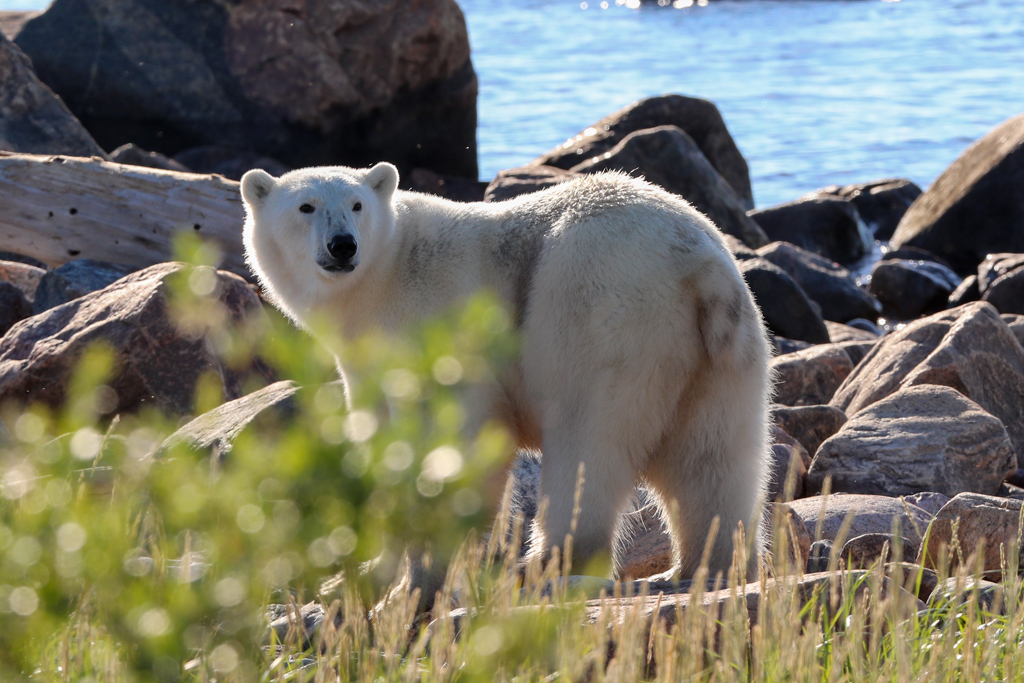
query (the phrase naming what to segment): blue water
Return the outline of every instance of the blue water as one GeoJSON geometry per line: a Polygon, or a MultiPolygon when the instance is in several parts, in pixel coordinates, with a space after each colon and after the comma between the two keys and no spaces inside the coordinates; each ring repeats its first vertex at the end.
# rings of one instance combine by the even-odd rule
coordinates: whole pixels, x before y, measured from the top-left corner
{"type": "MultiPolygon", "coordinates": [[[[904,176],[925,187],[972,141],[1006,118],[1024,111],[1024,3],[1019,0],[859,0],[712,0],[705,6],[627,8],[625,0],[609,0],[607,10],[594,0],[583,10],[580,0],[460,0],[468,21],[474,61],[480,81],[478,144],[482,179],[490,179],[498,170],[526,163],[598,119],[636,99],[671,91],[715,100],[749,165],[758,206],[785,201],[827,184],[864,181],[886,176],[904,176]]],[[[36,0],[0,0],[0,9],[39,9],[47,3],[36,0]]]]}

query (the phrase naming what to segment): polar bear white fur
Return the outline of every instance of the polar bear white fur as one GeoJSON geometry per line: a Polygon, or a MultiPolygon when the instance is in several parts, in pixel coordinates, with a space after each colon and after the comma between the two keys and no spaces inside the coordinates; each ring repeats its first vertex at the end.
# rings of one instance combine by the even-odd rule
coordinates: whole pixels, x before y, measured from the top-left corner
{"type": "Polygon", "coordinates": [[[741,522],[761,546],[758,511],[766,490],[769,456],[767,412],[771,389],[768,343],[759,311],[717,228],[684,200],[644,181],[613,173],[584,176],[546,190],[497,203],[458,203],[425,194],[397,191],[398,171],[384,162],[368,170],[328,166],[298,170],[275,178],[260,169],[248,172],[240,182],[247,213],[243,237],[248,262],[275,304],[301,325],[326,314],[343,340],[373,329],[398,332],[412,320],[440,311],[482,288],[489,288],[510,306],[521,341],[520,363],[504,385],[504,403],[496,409],[522,444],[542,451],[542,492],[550,504],[536,548],[560,545],[570,531],[579,463],[585,465],[585,482],[573,544],[573,565],[579,567],[594,554],[610,548],[634,486],[642,481],[659,499],[672,542],[676,577],[690,578],[697,568],[715,517],[721,525],[708,557],[711,574],[728,569],[733,558],[733,533],[741,522]]]}

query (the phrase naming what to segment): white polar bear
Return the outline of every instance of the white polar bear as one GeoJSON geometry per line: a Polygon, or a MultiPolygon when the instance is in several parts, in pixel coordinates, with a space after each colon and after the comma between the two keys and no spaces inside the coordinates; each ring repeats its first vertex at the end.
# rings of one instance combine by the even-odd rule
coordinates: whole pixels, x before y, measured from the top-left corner
{"type": "Polygon", "coordinates": [[[767,412],[771,390],[768,343],[759,311],[717,228],[684,200],[641,180],[613,173],[591,175],[501,203],[457,203],[426,194],[397,191],[398,171],[383,162],[368,170],[339,167],[304,168],[275,178],[260,169],[248,172],[240,181],[247,214],[243,237],[248,262],[276,305],[301,325],[326,312],[344,340],[370,330],[399,331],[412,320],[441,311],[483,287],[491,289],[510,306],[521,341],[519,364],[506,383],[497,411],[522,444],[542,451],[542,493],[549,501],[545,524],[533,547],[559,546],[570,532],[579,463],[585,464],[585,481],[573,544],[573,565],[579,567],[596,553],[610,548],[634,486],[643,481],[659,499],[673,545],[674,575],[688,579],[696,570],[715,517],[721,525],[709,557],[710,574],[730,568],[734,531],[741,522],[762,546],[758,509],[764,498],[770,451],[767,412]]]}

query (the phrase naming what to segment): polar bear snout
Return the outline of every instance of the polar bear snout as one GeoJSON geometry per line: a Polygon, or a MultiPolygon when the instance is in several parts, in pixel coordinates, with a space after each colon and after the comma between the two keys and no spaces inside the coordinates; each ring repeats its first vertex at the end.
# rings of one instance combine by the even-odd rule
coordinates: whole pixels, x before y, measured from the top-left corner
{"type": "Polygon", "coordinates": [[[352,272],[358,264],[357,252],[358,246],[354,236],[348,233],[333,235],[326,244],[327,258],[318,262],[322,268],[330,272],[352,272]]]}

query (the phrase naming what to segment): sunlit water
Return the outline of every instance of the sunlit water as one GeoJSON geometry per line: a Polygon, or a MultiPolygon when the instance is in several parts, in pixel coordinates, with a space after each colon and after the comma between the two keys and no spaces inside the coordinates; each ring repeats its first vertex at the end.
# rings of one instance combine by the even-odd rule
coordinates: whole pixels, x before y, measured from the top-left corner
{"type": "MultiPolygon", "coordinates": [[[[705,6],[630,9],[611,0],[606,10],[593,0],[582,10],[580,0],[459,0],[468,18],[475,66],[480,80],[478,144],[482,179],[490,179],[498,170],[526,163],[604,115],[636,99],[669,91],[715,100],[750,167],[757,205],[778,203],[828,184],[864,181],[886,176],[904,176],[925,187],[972,141],[1003,120],[1024,111],[1024,4],[1019,0],[858,0],[712,0],[705,6]]],[[[30,0],[0,0],[0,9],[41,8],[46,3],[30,0]]]]}

